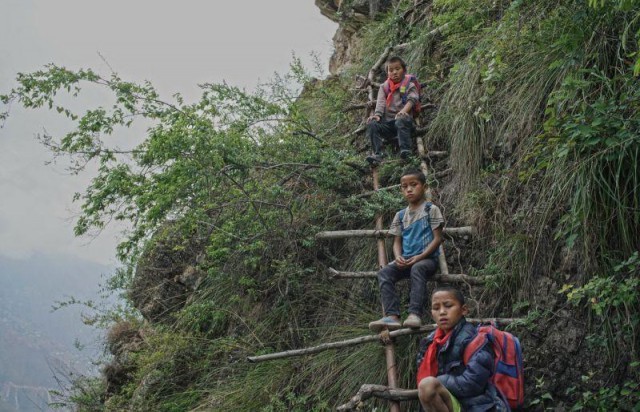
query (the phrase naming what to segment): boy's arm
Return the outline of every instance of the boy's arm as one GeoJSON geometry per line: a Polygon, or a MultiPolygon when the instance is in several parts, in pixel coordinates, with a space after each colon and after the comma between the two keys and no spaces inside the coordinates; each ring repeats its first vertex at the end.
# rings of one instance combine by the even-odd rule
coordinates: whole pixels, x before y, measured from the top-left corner
{"type": "Polygon", "coordinates": [[[401,268],[406,267],[406,261],[402,255],[402,225],[400,217],[401,215],[401,211],[396,213],[394,217],[390,226],[389,233],[394,236],[393,248],[393,252],[395,259],[396,264],[401,268]]]}
{"type": "Polygon", "coordinates": [[[446,374],[436,377],[455,397],[460,398],[475,396],[482,394],[485,390],[493,371],[493,365],[494,361],[493,354],[487,344],[483,349],[479,350],[471,357],[462,374],[457,376],[446,374]]]}
{"type": "Polygon", "coordinates": [[[408,100],[404,107],[396,114],[396,118],[405,116],[409,116],[414,104],[412,101],[408,100]]]}
{"type": "Polygon", "coordinates": [[[379,122],[384,116],[386,108],[386,97],[384,91],[384,87],[385,86],[381,85],[378,91],[375,110],[373,115],[368,119],[371,120],[376,117],[379,122]]]}
{"type": "Polygon", "coordinates": [[[402,255],[402,237],[400,236],[395,236],[394,238],[393,247],[393,251],[395,259],[396,265],[400,268],[407,266],[407,262],[402,255]]]}
{"type": "Polygon", "coordinates": [[[410,115],[413,108],[420,98],[416,87],[413,83],[409,83],[409,88],[407,94],[407,101],[405,105],[396,115],[396,117],[400,117],[410,115]]]}

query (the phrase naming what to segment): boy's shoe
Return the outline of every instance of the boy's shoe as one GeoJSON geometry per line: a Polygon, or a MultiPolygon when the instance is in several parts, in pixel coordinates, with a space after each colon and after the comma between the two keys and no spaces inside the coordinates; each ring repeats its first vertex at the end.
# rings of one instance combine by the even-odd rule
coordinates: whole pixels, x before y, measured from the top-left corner
{"type": "Polygon", "coordinates": [[[411,151],[409,150],[403,150],[400,152],[400,156],[402,160],[404,160],[408,159],[411,155],[411,151]]]}
{"type": "Polygon", "coordinates": [[[403,327],[414,328],[419,328],[422,326],[422,322],[420,317],[417,315],[412,313],[408,315],[408,316],[403,323],[403,327]]]}
{"type": "Polygon", "coordinates": [[[387,316],[375,321],[369,322],[369,329],[373,332],[380,332],[385,329],[387,329],[390,331],[400,329],[401,325],[399,321],[387,316]]]}
{"type": "Polygon", "coordinates": [[[377,153],[366,157],[366,161],[372,165],[373,166],[379,165],[383,161],[384,155],[379,153],[377,153]]]}

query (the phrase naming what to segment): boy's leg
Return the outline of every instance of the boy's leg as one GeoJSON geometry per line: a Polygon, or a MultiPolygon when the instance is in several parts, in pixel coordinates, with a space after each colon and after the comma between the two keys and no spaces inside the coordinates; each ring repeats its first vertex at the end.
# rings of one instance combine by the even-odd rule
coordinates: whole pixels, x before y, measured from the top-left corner
{"type": "Polygon", "coordinates": [[[408,277],[409,273],[409,269],[399,269],[393,261],[378,272],[378,278],[382,302],[385,316],[391,315],[396,316],[400,316],[400,304],[395,285],[397,281],[408,277]]]}
{"type": "Polygon", "coordinates": [[[372,121],[367,124],[367,136],[371,143],[372,150],[375,155],[383,155],[383,150],[384,138],[393,135],[395,131],[394,121],[387,121],[381,120],[380,122],[372,121]]]}
{"type": "Polygon", "coordinates": [[[405,116],[399,118],[395,120],[394,126],[397,131],[397,133],[401,155],[404,153],[410,154],[412,146],[411,135],[414,125],[413,119],[409,116],[405,116]]]}
{"type": "Polygon", "coordinates": [[[400,329],[401,325],[399,317],[400,313],[399,306],[399,299],[396,292],[395,283],[402,278],[407,278],[409,274],[409,269],[399,269],[393,261],[378,272],[378,277],[381,293],[381,298],[383,305],[384,316],[380,319],[369,323],[369,329],[374,332],[378,333],[385,329],[392,330],[400,329]]]}
{"type": "Polygon", "coordinates": [[[422,407],[428,412],[461,412],[461,406],[459,402],[436,377],[428,377],[421,380],[418,385],[419,399],[422,407]]]}
{"type": "Polygon", "coordinates": [[[423,313],[427,296],[427,281],[433,277],[437,269],[438,265],[437,258],[428,258],[420,261],[413,265],[410,272],[411,286],[409,305],[408,312],[421,317],[423,313]]]}

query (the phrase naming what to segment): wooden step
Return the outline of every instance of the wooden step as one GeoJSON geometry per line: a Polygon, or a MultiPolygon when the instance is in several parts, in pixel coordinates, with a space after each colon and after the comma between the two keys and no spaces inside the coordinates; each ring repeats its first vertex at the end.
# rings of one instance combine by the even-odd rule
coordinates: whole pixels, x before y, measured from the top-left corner
{"type": "Polygon", "coordinates": [[[362,198],[371,196],[380,191],[399,190],[400,188],[400,184],[396,184],[396,185],[389,186],[381,188],[377,190],[373,190],[365,192],[362,193],[354,196],[354,197],[358,198],[362,198]]]}
{"type": "MultiPolygon", "coordinates": [[[[319,353],[331,349],[336,349],[354,346],[361,344],[380,341],[380,335],[368,335],[342,341],[326,343],[311,347],[300,349],[296,349],[268,354],[246,357],[249,362],[260,362],[291,357],[300,356],[319,353]]],[[[436,324],[426,324],[419,328],[405,328],[396,330],[388,333],[391,338],[402,336],[430,332],[436,329],[436,324]]],[[[483,323],[481,324],[496,323],[502,326],[512,323],[519,319],[509,318],[467,318],[467,321],[474,324],[483,323]]]]}
{"type": "Polygon", "coordinates": [[[447,151],[426,151],[425,153],[420,155],[423,159],[427,160],[436,158],[439,159],[449,156],[447,151]]]}
{"type": "Polygon", "coordinates": [[[410,389],[392,388],[383,385],[369,384],[363,384],[356,394],[346,403],[337,407],[336,411],[351,411],[358,410],[362,402],[372,397],[396,401],[410,401],[418,399],[418,389],[410,389]]]}
{"type": "MultiPolygon", "coordinates": [[[[316,239],[334,239],[357,238],[377,238],[392,237],[393,235],[389,234],[389,230],[345,230],[343,231],[324,231],[316,234],[316,239]]],[[[450,237],[459,236],[473,236],[475,233],[475,228],[471,226],[464,227],[454,227],[450,228],[446,227],[443,230],[443,234],[450,237]]]]}
{"type": "MultiPolygon", "coordinates": [[[[372,196],[376,193],[382,191],[390,191],[395,190],[400,191],[400,184],[388,186],[376,190],[372,190],[360,193],[352,197],[359,198],[363,198],[372,196]]],[[[435,173],[434,175],[436,179],[439,179],[447,176],[451,173],[453,169],[449,168],[435,173]]]]}
{"type": "MultiPolygon", "coordinates": [[[[437,274],[430,280],[434,281],[448,283],[464,283],[472,285],[481,285],[487,281],[481,277],[475,277],[464,274],[437,274]]],[[[357,271],[353,272],[345,271],[339,271],[333,268],[329,268],[328,270],[334,279],[352,279],[373,278],[377,278],[377,271],[357,271]]]]}

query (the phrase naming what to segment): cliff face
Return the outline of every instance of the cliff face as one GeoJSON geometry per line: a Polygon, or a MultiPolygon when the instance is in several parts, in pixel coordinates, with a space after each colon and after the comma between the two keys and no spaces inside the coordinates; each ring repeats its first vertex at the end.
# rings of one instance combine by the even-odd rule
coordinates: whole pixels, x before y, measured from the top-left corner
{"type": "Polygon", "coordinates": [[[378,14],[387,12],[392,5],[392,0],[315,0],[315,3],[322,14],[334,22],[339,23],[339,27],[336,32],[333,39],[334,49],[334,53],[330,59],[329,68],[331,74],[336,75],[346,70],[352,63],[358,59],[358,48],[361,41],[359,34],[360,29],[367,23],[375,19],[378,14]]]}
{"type": "Polygon", "coordinates": [[[173,317],[176,312],[182,309],[201,281],[203,274],[195,267],[202,258],[203,246],[193,242],[190,236],[186,238],[170,224],[166,224],[164,228],[158,231],[152,240],[152,244],[141,257],[137,267],[134,279],[129,292],[129,298],[145,319],[151,322],[168,324],[174,321],[173,317]]]}

